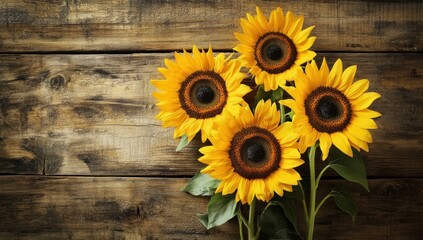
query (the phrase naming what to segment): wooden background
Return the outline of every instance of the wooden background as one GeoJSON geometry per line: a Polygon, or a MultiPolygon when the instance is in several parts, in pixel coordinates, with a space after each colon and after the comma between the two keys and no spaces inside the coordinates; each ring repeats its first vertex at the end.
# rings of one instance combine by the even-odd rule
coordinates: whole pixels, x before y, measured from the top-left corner
{"type": "MultiPolygon", "coordinates": [[[[277,6],[305,16],[305,26],[317,25],[313,33],[318,38],[313,48],[318,54],[317,61],[325,55],[331,65],[337,58],[343,58],[344,66],[358,64],[357,78],[370,78],[370,90],[379,92],[383,96],[371,107],[384,115],[376,121],[381,128],[372,132],[374,141],[365,157],[371,192],[367,193],[357,185],[350,184],[359,209],[355,225],[351,225],[351,219],[331,205],[326,207],[317,217],[315,239],[397,239],[418,240],[423,234],[423,142],[422,138],[423,70],[422,3],[418,1],[320,0],[294,1],[189,0],[108,0],[0,0],[0,239],[237,239],[238,229],[235,221],[207,232],[196,219],[195,214],[206,210],[208,199],[193,197],[179,191],[202,164],[197,163],[199,140],[176,154],[177,142],[172,139],[172,129],[163,129],[154,117],[158,112],[151,94],[154,90],[148,79],[160,77],[156,69],[163,66],[163,58],[172,58],[172,51],[191,48],[193,44],[203,47],[213,46],[217,51],[230,52],[236,43],[232,33],[240,30],[239,18],[261,6],[267,14],[277,6]]],[[[324,181],[322,190],[327,191],[339,180],[333,172],[324,181]]]]}

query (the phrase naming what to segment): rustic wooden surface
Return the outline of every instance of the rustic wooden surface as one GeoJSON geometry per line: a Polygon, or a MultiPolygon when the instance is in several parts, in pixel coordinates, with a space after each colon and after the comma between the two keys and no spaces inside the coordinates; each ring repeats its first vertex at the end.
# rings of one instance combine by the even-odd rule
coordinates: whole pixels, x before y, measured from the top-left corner
{"type": "MultiPolygon", "coordinates": [[[[0,34],[0,52],[41,51],[94,51],[117,50],[122,51],[147,50],[151,51],[188,48],[194,43],[205,47],[211,44],[220,49],[231,49],[237,43],[232,33],[239,30],[238,18],[244,17],[247,12],[254,12],[257,4],[267,12],[282,5],[277,1],[229,0],[193,0],[189,1],[181,0],[108,0],[106,6],[98,0],[86,1],[81,0],[43,1],[9,1],[3,0],[0,6],[0,23],[3,29],[0,34]]],[[[319,38],[315,46],[315,50],[370,51],[419,51],[423,49],[421,30],[421,16],[422,6],[418,1],[364,1],[358,0],[316,1],[312,0],[294,1],[283,1],[283,8],[305,16],[305,26],[317,25],[314,32],[319,38]]]]}
{"type": "MultiPolygon", "coordinates": [[[[172,129],[163,129],[154,118],[158,111],[151,94],[154,90],[148,79],[160,77],[155,68],[163,66],[163,59],[172,57],[171,51],[191,47],[193,43],[206,48],[210,43],[218,51],[228,52],[236,43],[232,33],[240,30],[238,19],[259,5],[267,12],[278,6],[305,15],[305,26],[317,25],[313,33],[318,38],[313,48],[318,51],[317,62],[324,56],[332,63],[338,58],[343,58],[344,66],[358,64],[357,78],[368,78],[371,84],[370,89],[383,95],[371,108],[384,114],[377,122],[380,128],[371,132],[375,141],[364,156],[370,181],[370,194],[351,184],[359,208],[356,226],[352,225],[348,216],[328,205],[317,218],[315,239],[420,239],[422,234],[423,214],[423,140],[422,136],[423,74],[422,2],[418,1],[366,1],[362,0],[338,1],[241,1],[237,0],[211,1],[206,0],[190,1],[111,0],[105,4],[98,0],[26,1],[0,0],[0,175],[0,239],[237,239],[237,224],[233,222],[207,232],[195,218],[195,213],[205,211],[208,199],[192,197],[178,191],[202,165],[196,161],[201,143],[196,141],[181,152],[174,152],[177,142],[172,139],[172,129]]],[[[323,184],[326,188],[338,181],[333,174],[323,184]]]]}
{"type": "MultiPolygon", "coordinates": [[[[0,211],[0,238],[5,239],[21,238],[26,239],[156,239],[237,239],[237,223],[233,221],[219,228],[206,231],[196,219],[195,213],[205,211],[208,199],[195,197],[179,191],[188,179],[176,178],[100,177],[47,177],[25,176],[2,176],[0,183],[0,203],[2,207],[0,211]]],[[[416,204],[416,199],[423,198],[423,179],[384,179],[370,180],[369,184],[371,193],[367,193],[357,185],[352,185],[353,197],[357,202],[359,210],[355,225],[353,225],[350,217],[331,206],[326,206],[318,217],[316,224],[316,239],[400,239],[419,240],[422,233],[420,223],[423,204],[416,204]]],[[[323,184],[322,191],[329,191],[329,187],[340,181],[326,180],[323,184]]]]}
{"type": "MultiPolygon", "coordinates": [[[[5,76],[1,81],[1,96],[4,139],[0,142],[2,157],[0,172],[7,173],[43,173],[52,175],[192,175],[201,167],[201,163],[194,161],[200,154],[196,151],[201,145],[198,141],[179,153],[174,152],[177,144],[172,137],[172,129],[163,129],[154,117],[159,112],[154,106],[155,101],[151,95],[154,88],[147,80],[160,77],[155,69],[163,65],[163,58],[171,58],[171,54],[145,53],[141,54],[99,55],[0,55],[0,72],[5,76]]],[[[396,53],[320,53],[319,56],[326,56],[330,64],[341,56],[345,65],[357,64],[358,68],[357,78],[364,77],[371,79],[370,90],[379,92],[383,96],[381,100],[376,101],[373,108],[383,114],[383,118],[377,119],[380,129],[372,132],[376,143],[370,145],[370,154],[365,154],[368,172],[370,177],[421,177],[423,153],[419,147],[422,143],[422,132],[423,76],[420,68],[423,64],[423,53],[402,54],[396,53]],[[401,68],[396,68],[397,62],[401,62],[401,68]]]]}

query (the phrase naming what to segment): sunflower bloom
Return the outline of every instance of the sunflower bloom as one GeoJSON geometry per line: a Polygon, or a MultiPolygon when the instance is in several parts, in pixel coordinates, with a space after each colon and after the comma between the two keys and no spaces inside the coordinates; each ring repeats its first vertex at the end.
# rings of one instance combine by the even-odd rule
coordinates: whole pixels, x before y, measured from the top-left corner
{"type": "Polygon", "coordinates": [[[299,135],[295,133],[291,122],[287,122],[280,125],[280,114],[275,105],[269,100],[265,102],[261,100],[257,105],[254,116],[248,106],[242,108],[238,116],[229,116],[218,128],[210,139],[212,145],[201,148],[200,152],[204,155],[198,160],[208,166],[201,171],[208,174],[214,178],[222,181],[215,192],[220,192],[224,195],[236,192],[236,201],[251,204],[254,198],[267,202],[273,197],[275,192],[282,197],[284,191],[292,191],[292,185],[296,185],[301,178],[299,174],[294,168],[304,163],[297,148],[297,142],[299,135]]]}
{"type": "Polygon", "coordinates": [[[271,12],[269,22],[258,6],[256,9],[257,15],[254,17],[247,13],[247,19],[241,19],[240,23],[243,33],[235,33],[235,37],[241,42],[233,49],[241,54],[239,58],[246,67],[250,68],[250,73],[255,76],[255,81],[257,85],[264,84],[264,91],[275,90],[280,86],[284,86],[287,80],[294,80],[297,72],[302,71],[300,66],[306,62],[311,60],[316,56],[315,52],[309,50],[313,44],[316,38],[309,36],[314,26],[302,30],[304,20],[303,16],[297,16],[289,10],[285,16],[280,7],[271,12]]]}
{"type": "Polygon", "coordinates": [[[236,60],[232,60],[219,53],[215,58],[211,46],[207,52],[201,51],[194,45],[191,55],[184,50],[183,54],[174,53],[175,62],[165,58],[165,64],[167,68],[160,68],[158,69],[165,78],[162,80],[150,80],[161,92],[154,92],[153,95],[158,101],[157,105],[161,112],[155,117],[162,121],[163,127],[175,127],[174,138],[176,138],[186,135],[189,141],[201,130],[201,138],[204,143],[209,137],[211,131],[220,120],[225,113],[238,114],[241,105],[246,104],[242,97],[252,90],[247,86],[240,83],[245,78],[245,74],[240,72],[241,64],[236,60]]]}
{"type": "Polygon", "coordinates": [[[343,71],[342,61],[339,58],[335,63],[330,71],[324,58],[319,70],[314,60],[306,66],[305,73],[300,73],[298,78],[295,83],[297,87],[283,87],[294,99],[281,100],[281,103],[292,109],[295,114],[293,117],[293,124],[300,135],[299,148],[302,153],[319,140],[324,161],[327,157],[331,146],[334,145],[344,153],[352,157],[352,151],[351,146],[358,150],[362,149],[368,152],[368,143],[372,143],[372,137],[368,129],[376,129],[377,125],[373,119],[382,115],[378,112],[367,109],[375,100],[382,96],[374,92],[366,92],[369,86],[369,82],[366,78],[353,82],[356,71],[356,66],[350,66],[343,71]]]}

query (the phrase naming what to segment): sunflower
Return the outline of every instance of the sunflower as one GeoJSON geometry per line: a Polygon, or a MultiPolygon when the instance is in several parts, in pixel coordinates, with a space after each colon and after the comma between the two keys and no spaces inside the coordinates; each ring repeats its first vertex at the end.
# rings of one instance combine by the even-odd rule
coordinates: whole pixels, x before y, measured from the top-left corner
{"type": "Polygon", "coordinates": [[[367,109],[374,101],[382,96],[374,92],[366,92],[369,86],[369,82],[366,78],[353,82],[356,71],[356,66],[350,66],[343,71],[342,61],[339,58],[335,63],[330,71],[324,58],[319,70],[314,60],[306,66],[305,73],[301,72],[298,77],[295,88],[286,86],[282,87],[294,98],[292,99],[282,100],[281,103],[292,109],[295,114],[293,117],[293,124],[300,135],[299,147],[300,152],[304,152],[306,148],[313,145],[319,140],[323,161],[327,158],[329,150],[332,144],[334,145],[344,153],[352,157],[352,151],[351,146],[358,150],[362,149],[368,152],[368,143],[372,143],[372,138],[368,129],[376,129],[377,125],[373,119],[382,115],[380,113],[367,109]]]}
{"type": "Polygon", "coordinates": [[[296,185],[301,178],[299,174],[294,168],[304,163],[297,148],[297,142],[299,135],[295,133],[291,122],[287,122],[280,125],[280,114],[275,105],[269,100],[265,102],[261,100],[257,105],[254,116],[248,106],[242,108],[238,116],[233,117],[229,115],[223,123],[219,125],[217,130],[213,131],[213,135],[210,139],[212,145],[201,148],[200,152],[204,154],[198,161],[208,165],[201,171],[221,181],[216,191],[224,195],[234,193],[237,189],[236,201],[251,204],[254,198],[268,202],[274,195],[274,191],[282,197],[284,191],[292,191],[292,185],[296,185]]]}
{"type": "Polygon", "coordinates": [[[264,91],[275,90],[280,86],[284,86],[287,80],[294,80],[297,72],[302,70],[300,66],[304,63],[311,60],[316,56],[315,52],[309,50],[316,38],[309,36],[314,26],[302,30],[304,20],[303,16],[296,16],[289,10],[285,16],[280,7],[271,12],[269,22],[258,6],[256,9],[257,15],[254,17],[247,13],[247,19],[241,19],[240,24],[244,33],[234,33],[236,38],[241,42],[233,49],[241,54],[239,58],[246,67],[250,68],[250,73],[255,76],[255,81],[257,85],[264,84],[264,91]]]}
{"type": "Polygon", "coordinates": [[[211,131],[224,113],[229,113],[237,114],[241,105],[246,104],[242,97],[252,90],[247,86],[240,83],[245,78],[245,74],[240,72],[241,64],[236,60],[232,60],[225,58],[224,54],[218,54],[215,58],[211,46],[206,53],[203,49],[201,53],[195,45],[191,55],[184,50],[183,54],[175,53],[175,62],[165,58],[165,64],[167,68],[160,68],[158,69],[166,79],[162,80],[151,80],[151,83],[161,90],[161,92],[154,92],[153,96],[159,101],[156,105],[161,109],[160,113],[155,117],[162,121],[163,127],[176,127],[173,138],[177,138],[186,135],[189,141],[201,130],[201,138],[204,143],[209,136],[211,131]]]}

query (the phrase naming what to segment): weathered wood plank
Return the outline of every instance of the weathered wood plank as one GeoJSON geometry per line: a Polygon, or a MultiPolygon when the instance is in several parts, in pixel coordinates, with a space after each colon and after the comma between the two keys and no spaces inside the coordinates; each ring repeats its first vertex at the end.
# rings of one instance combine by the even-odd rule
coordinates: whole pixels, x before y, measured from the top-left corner
{"type": "MultiPolygon", "coordinates": [[[[0,173],[41,173],[45,161],[45,174],[96,175],[191,175],[203,166],[195,160],[200,156],[196,150],[202,145],[197,141],[181,152],[174,152],[177,142],[172,139],[172,129],[162,129],[159,122],[153,118],[158,111],[155,107],[155,101],[151,95],[155,88],[149,83],[149,79],[160,77],[155,68],[163,66],[163,59],[171,54],[120,54],[116,55],[0,55],[0,173]]],[[[380,92],[383,97],[374,104],[373,109],[381,112],[384,116],[377,121],[381,129],[372,132],[375,142],[370,147],[370,153],[365,155],[368,172],[370,177],[390,176],[421,177],[423,172],[422,129],[423,80],[421,69],[423,62],[423,54],[408,54],[320,53],[317,59],[326,56],[331,65],[340,56],[344,61],[344,66],[358,64],[358,78],[368,78],[371,82],[370,90],[380,92]]]]}
{"type": "Polygon", "coordinates": [[[361,1],[353,0],[323,1],[285,1],[281,3],[277,1],[266,1],[258,3],[254,1],[226,0],[210,1],[206,0],[194,1],[177,0],[173,1],[127,0],[111,0],[104,4],[99,1],[64,0],[58,1],[13,0],[0,2],[0,52],[63,51],[109,51],[114,50],[125,51],[162,50],[190,48],[194,43],[206,48],[211,43],[216,49],[231,49],[235,44],[234,31],[240,31],[239,18],[244,17],[247,12],[253,13],[257,4],[267,13],[279,6],[305,16],[305,26],[317,25],[314,34],[319,37],[313,49],[327,51],[423,51],[423,39],[421,34],[422,22],[421,14],[423,5],[421,1],[361,1]]]}
{"type": "MultiPolygon", "coordinates": [[[[205,211],[208,199],[193,197],[179,191],[186,183],[187,179],[159,178],[59,177],[45,177],[1,176],[0,184],[0,237],[10,239],[156,239],[237,239],[238,229],[235,221],[213,230],[206,231],[195,217],[196,213],[205,211]]],[[[371,193],[364,192],[358,185],[352,185],[353,198],[357,201],[359,212],[354,226],[350,217],[337,210],[333,201],[317,216],[315,239],[372,239],[415,240],[420,239],[423,205],[423,179],[382,179],[380,180],[370,180],[371,193]]],[[[322,190],[326,192],[336,181],[331,180],[322,182],[322,190]]]]}
{"type": "Polygon", "coordinates": [[[127,178],[53,178],[42,177],[38,178],[22,177],[0,177],[0,199],[1,205],[0,238],[6,239],[132,239],[236,239],[236,224],[229,224],[217,230],[207,231],[196,218],[196,213],[207,210],[207,200],[203,198],[195,198],[179,191],[184,185],[187,180],[179,179],[151,178],[153,179],[127,178]]]}

